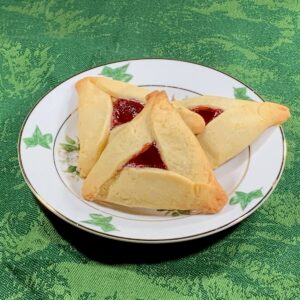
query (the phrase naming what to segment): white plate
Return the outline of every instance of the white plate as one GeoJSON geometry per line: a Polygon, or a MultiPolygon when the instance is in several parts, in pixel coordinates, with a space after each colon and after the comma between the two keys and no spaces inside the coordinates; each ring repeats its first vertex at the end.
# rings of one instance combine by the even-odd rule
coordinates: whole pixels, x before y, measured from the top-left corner
{"type": "Polygon", "coordinates": [[[254,212],[273,191],[281,175],[285,161],[285,139],[281,127],[274,127],[267,130],[249,147],[236,157],[215,171],[218,179],[229,195],[230,201],[221,212],[213,215],[190,215],[183,211],[160,211],[100,205],[85,201],[80,195],[81,179],[76,175],[77,145],[76,121],[77,115],[77,102],[74,83],[85,76],[96,76],[100,74],[153,89],[165,89],[171,98],[181,99],[200,94],[250,98],[255,101],[262,101],[260,97],[239,81],[225,74],[204,66],[182,61],[155,59],[138,59],[113,63],[83,72],[65,81],[51,91],[37,103],[25,120],[19,139],[19,159],[24,178],[32,191],[42,204],[62,219],[78,227],[101,236],[133,242],[150,243],[166,243],[193,239],[210,235],[225,229],[239,222],[254,212]],[[67,135],[70,139],[66,140],[67,135]]]}

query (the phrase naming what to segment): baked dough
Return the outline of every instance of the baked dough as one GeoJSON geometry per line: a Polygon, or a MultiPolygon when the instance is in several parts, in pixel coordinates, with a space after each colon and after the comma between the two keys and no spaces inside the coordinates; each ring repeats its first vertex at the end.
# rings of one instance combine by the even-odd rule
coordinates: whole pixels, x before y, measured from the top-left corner
{"type": "MultiPolygon", "coordinates": [[[[144,104],[146,103],[146,96],[152,91],[145,88],[136,86],[132,84],[127,83],[120,81],[114,80],[104,77],[88,77],[96,86],[110,95],[116,99],[134,99],[144,104]]],[[[176,105],[176,108],[185,122],[192,131],[196,134],[198,134],[204,130],[205,124],[204,120],[199,115],[184,107],[180,105],[176,105]]]]}
{"type": "MultiPolygon", "coordinates": [[[[145,105],[146,99],[146,95],[151,92],[143,88],[119,81],[108,79],[104,77],[86,77],[76,83],[76,88],[78,95],[78,117],[79,115],[78,129],[80,144],[79,158],[78,165],[81,177],[85,178],[95,164],[106,144],[110,134],[113,130],[118,130],[120,126],[115,127],[111,132],[112,116],[113,108],[112,102],[117,99],[133,99],[139,101],[145,105]]],[[[187,124],[195,134],[199,133],[204,129],[205,125],[204,120],[197,114],[184,107],[177,107],[178,111],[187,124]]]]}
{"type": "Polygon", "coordinates": [[[79,97],[78,98],[78,134],[80,145],[78,164],[81,177],[85,178],[96,162],[105,146],[110,132],[112,113],[112,104],[110,95],[102,91],[88,80],[85,79],[77,82],[76,87],[79,97]]]}
{"type": "Polygon", "coordinates": [[[82,194],[85,199],[98,202],[102,201],[132,207],[140,207],[154,209],[169,209],[192,210],[202,213],[215,213],[224,207],[227,201],[227,195],[217,181],[203,150],[194,135],[184,122],[179,114],[168,100],[165,92],[153,92],[147,96],[147,101],[144,108],[132,121],[121,126],[115,134],[111,135],[109,140],[99,159],[85,180],[82,190],[82,194]],[[136,168],[125,165],[147,145],[155,142],[163,162],[168,170],[145,167],[136,168]]]}
{"type": "Polygon", "coordinates": [[[207,124],[204,131],[196,136],[197,137],[213,168],[216,168],[224,163],[238,154],[253,142],[263,131],[272,126],[281,124],[287,120],[290,116],[289,109],[282,105],[270,102],[258,102],[212,96],[201,96],[181,101],[177,101],[177,105],[182,105],[188,109],[192,109],[201,106],[218,109],[222,109],[224,112],[207,124]]]}

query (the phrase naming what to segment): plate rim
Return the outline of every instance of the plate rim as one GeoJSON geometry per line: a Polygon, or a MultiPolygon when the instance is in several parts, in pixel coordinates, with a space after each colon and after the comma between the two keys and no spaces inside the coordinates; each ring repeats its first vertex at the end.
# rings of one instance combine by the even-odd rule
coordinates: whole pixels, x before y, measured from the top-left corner
{"type": "Polygon", "coordinates": [[[248,211],[239,217],[224,225],[215,229],[210,230],[206,232],[194,235],[179,238],[161,239],[141,239],[115,236],[107,233],[102,232],[86,227],[79,223],[70,219],[58,211],[43,199],[35,189],[28,178],[22,162],[21,153],[22,134],[25,126],[30,116],[39,103],[50,93],[55,89],[70,79],[76,76],[95,68],[99,68],[111,64],[131,61],[148,60],[156,60],[171,61],[187,63],[213,70],[232,78],[246,87],[259,97],[264,103],[265,101],[255,90],[240,80],[229,74],[228,73],[206,65],[186,60],[182,60],[173,58],[164,58],[147,57],[143,58],[131,58],[114,61],[90,67],[72,75],[59,83],[43,94],[28,112],[21,126],[19,133],[17,145],[18,161],[22,176],[30,190],[40,203],[51,212],[61,219],[77,228],[98,236],[108,238],[114,240],[134,243],[153,244],[161,244],[182,242],[192,240],[209,236],[227,229],[239,223],[257,210],[269,197],[276,187],[280,180],[285,166],[287,153],[287,147],[286,138],[282,126],[278,126],[281,134],[283,145],[283,154],[280,169],[271,187],[259,202],[248,211]]]}

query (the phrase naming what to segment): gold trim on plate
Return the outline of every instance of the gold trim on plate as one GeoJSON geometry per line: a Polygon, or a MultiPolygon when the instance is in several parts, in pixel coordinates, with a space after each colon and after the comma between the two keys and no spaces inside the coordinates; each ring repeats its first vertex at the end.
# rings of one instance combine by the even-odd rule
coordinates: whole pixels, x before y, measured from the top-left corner
{"type": "Polygon", "coordinates": [[[239,80],[223,71],[220,71],[214,68],[188,61],[172,59],[154,58],[142,58],[138,59],[133,59],[116,61],[92,67],[69,77],[49,91],[42,97],[39,100],[28,113],[21,127],[18,139],[17,149],[20,168],[25,181],[31,191],[41,204],[45,206],[50,211],[63,220],[74,226],[90,233],[96,234],[96,235],[109,238],[115,240],[137,243],[147,243],[151,244],[156,243],[170,243],[186,241],[208,236],[226,229],[240,222],[251,214],[264,203],[271,193],[276,187],[282,174],[286,160],[287,146],[285,137],[282,126],[279,126],[282,138],[283,146],[283,154],[280,169],[272,186],[258,203],[248,211],[236,219],[218,228],[199,234],[178,238],[153,240],[149,239],[136,239],[121,237],[97,231],[87,227],[68,218],[49,205],[34,188],[27,176],[23,166],[21,155],[21,147],[23,130],[28,119],[34,110],[50,92],[61,85],[66,81],[80,74],[95,68],[101,67],[115,63],[143,60],[164,60],[182,62],[191,64],[213,70],[223,74],[239,82],[250,90],[259,98],[263,101],[253,89],[239,80]]]}

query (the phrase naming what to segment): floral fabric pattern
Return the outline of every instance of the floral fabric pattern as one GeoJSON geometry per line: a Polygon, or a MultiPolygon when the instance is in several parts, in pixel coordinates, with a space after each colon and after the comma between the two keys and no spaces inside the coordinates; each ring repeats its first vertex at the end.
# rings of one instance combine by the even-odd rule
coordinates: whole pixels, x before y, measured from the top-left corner
{"type": "MultiPolygon", "coordinates": [[[[78,299],[82,300],[161,299],[299,299],[300,258],[300,222],[299,179],[300,157],[298,147],[300,137],[299,106],[300,82],[300,56],[299,52],[300,30],[300,4],[296,1],[210,1],[120,1],[37,0],[31,1],[2,0],[0,7],[1,30],[0,35],[0,168],[1,184],[0,219],[0,299],[78,299]],[[289,106],[293,116],[284,126],[288,144],[287,164],[279,185],[269,199],[249,218],[233,228],[207,238],[184,243],[165,245],[140,245],[123,243],[97,237],[72,227],[41,208],[25,183],[20,171],[16,146],[20,129],[27,114],[43,95],[66,78],[91,67],[115,61],[146,57],[171,58],[195,62],[223,71],[243,81],[263,97],[289,106]]],[[[42,147],[45,152],[53,147],[52,134],[37,126],[25,142],[31,152],[33,147],[42,147]]],[[[119,69],[102,69],[106,76],[126,81],[132,79],[126,65],[119,69]]],[[[91,222],[106,231],[117,230],[109,218],[94,214],[87,222],[91,222]]],[[[232,204],[244,207],[253,199],[260,197],[260,189],[246,194],[236,194],[232,204]]],[[[66,152],[79,148],[75,139],[69,139],[63,147],[66,152]]],[[[236,98],[248,99],[246,90],[237,88],[234,94],[236,98]]],[[[71,165],[69,173],[77,173],[76,166],[71,165]]]]}

